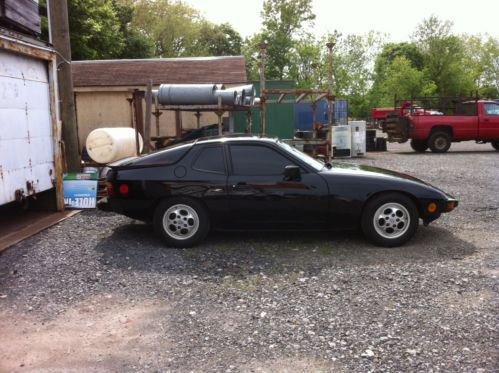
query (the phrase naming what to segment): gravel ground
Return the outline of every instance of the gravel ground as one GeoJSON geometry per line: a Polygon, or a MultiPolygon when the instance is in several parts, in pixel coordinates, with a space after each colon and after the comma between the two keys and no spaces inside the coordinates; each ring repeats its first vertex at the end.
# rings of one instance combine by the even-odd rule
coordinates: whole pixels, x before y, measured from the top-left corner
{"type": "Polygon", "coordinates": [[[499,370],[498,339],[499,156],[489,145],[453,144],[451,152],[442,155],[413,153],[407,145],[389,145],[389,152],[373,153],[351,162],[376,165],[408,173],[433,183],[462,200],[458,209],[425,228],[421,226],[413,240],[401,248],[388,249],[372,247],[357,233],[214,233],[198,248],[181,250],[164,247],[149,226],[117,215],[95,211],[83,212],[11,248],[0,256],[0,371],[10,372],[105,371],[333,371],[337,372],[366,371],[441,371],[490,372],[499,370]]]}

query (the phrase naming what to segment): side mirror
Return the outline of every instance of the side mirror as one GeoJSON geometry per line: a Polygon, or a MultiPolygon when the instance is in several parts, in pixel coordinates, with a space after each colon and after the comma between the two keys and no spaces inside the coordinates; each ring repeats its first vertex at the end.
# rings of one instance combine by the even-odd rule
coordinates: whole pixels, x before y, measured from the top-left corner
{"type": "Polygon", "coordinates": [[[284,171],[284,180],[288,181],[295,180],[300,180],[301,178],[300,167],[295,165],[286,165],[284,171]]]}

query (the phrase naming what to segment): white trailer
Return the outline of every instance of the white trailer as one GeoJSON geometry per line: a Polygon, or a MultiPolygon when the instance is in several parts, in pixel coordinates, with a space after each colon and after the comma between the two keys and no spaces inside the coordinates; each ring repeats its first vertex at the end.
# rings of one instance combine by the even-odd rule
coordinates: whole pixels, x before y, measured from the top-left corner
{"type": "Polygon", "coordinates": [[[0,34],[0,205],[15,201],[23,202],[29,197],[56,187],[57,210],[63,210],[62,166],[57,86],[57,67],[54,51],[34,40],[24,37],[17,37],[11,33],[7,34],[0,34]]]}

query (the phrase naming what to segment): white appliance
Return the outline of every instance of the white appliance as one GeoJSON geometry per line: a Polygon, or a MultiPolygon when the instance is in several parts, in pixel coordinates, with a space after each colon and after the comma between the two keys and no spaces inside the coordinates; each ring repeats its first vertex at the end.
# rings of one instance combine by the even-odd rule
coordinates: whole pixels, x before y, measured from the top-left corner
{"type": "Polygon", "coordinates": [[[333,156],[336,157],[351,157],[351,144],[352,146],[351,138],[350,125],[339,125],[332,127],[332,144],[334,149],[333,156]]]}
{"type": "Polygon", "coordinates": [[[364,156],[366,152],[366,121],[350,121],[351,133],[351,138],[352,150],[351,154],[353,157],[364,156]]]}

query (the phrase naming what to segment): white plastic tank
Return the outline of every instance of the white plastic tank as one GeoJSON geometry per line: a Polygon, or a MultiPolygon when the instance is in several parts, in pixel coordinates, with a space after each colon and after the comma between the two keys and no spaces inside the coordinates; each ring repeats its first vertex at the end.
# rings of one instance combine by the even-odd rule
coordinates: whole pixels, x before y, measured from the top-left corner
{"type": "MultiPolygon", "coordinates": [[[[86,145],[87,151],[92,160],[98,163],[104,164],[128,157],[136,156],[136,131],[132,128],[123,128],[99,128],[92,131],[88,136],[86,140],[86,145]]],[[[143,145],[142,137],[138,133],[139,139],[139,150],[142,151],[143,145]]]]}

